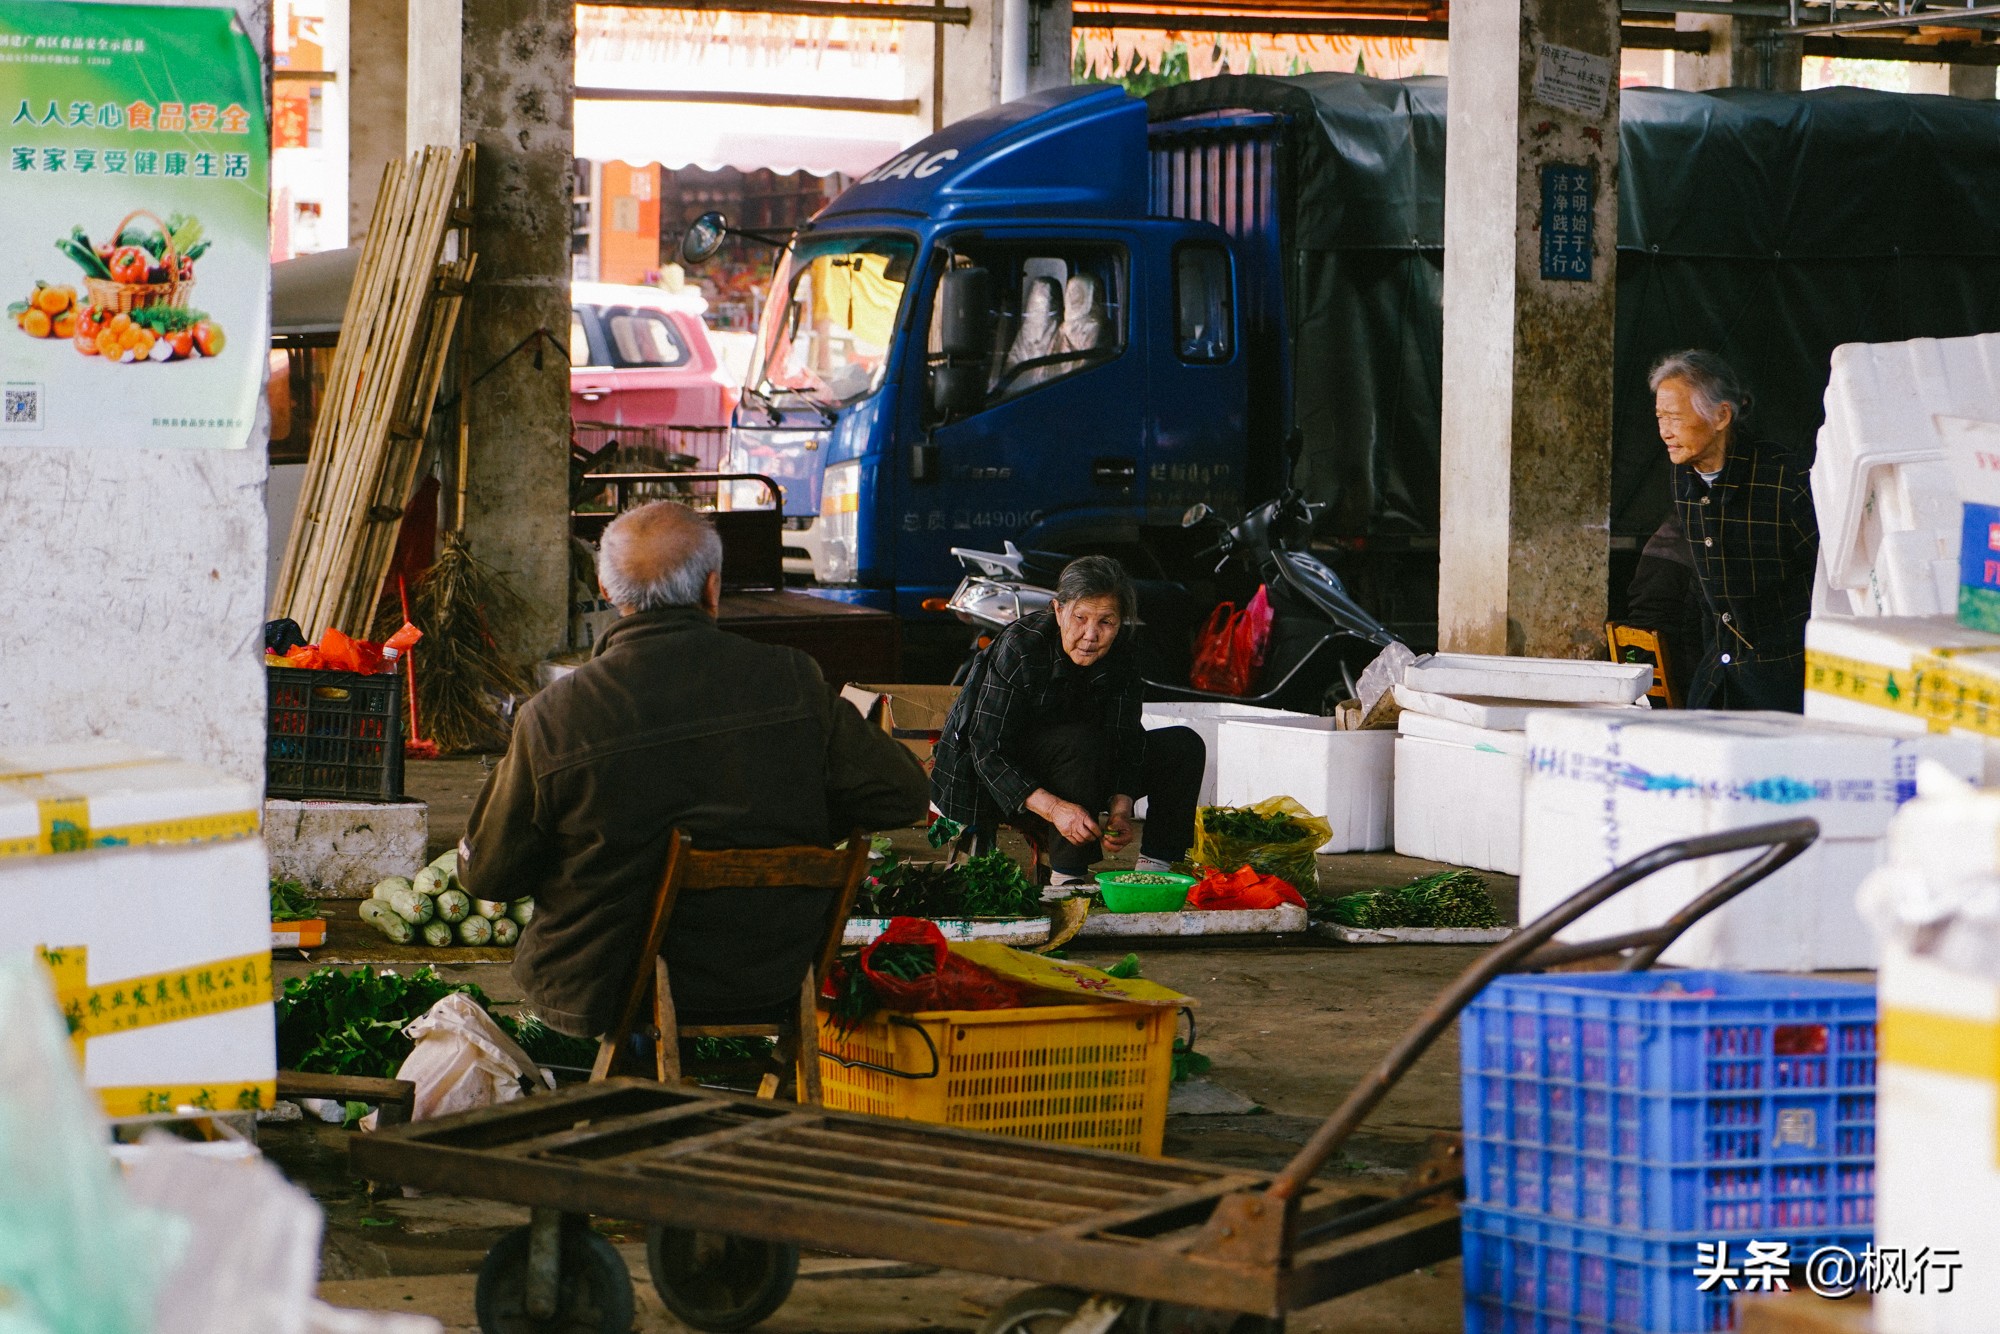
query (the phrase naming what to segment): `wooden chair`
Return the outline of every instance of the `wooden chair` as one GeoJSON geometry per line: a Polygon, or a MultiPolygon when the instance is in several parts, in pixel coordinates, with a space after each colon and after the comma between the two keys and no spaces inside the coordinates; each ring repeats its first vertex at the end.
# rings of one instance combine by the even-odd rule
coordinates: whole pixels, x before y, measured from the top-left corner
{"type": "MultiPolygon", "coordinates": [[[[795,1062],[798,1101],[817,1104],[821,1099],[817,1011],[820,988],[836,957],[850,912],[868,866],[869,838],[859,830],[850,835],[844,851],[810,847],[697,851],[685,833],[675,829],[670,838],[668,855],[633,982],[616,1025],[601,1041],[591,1078],[594,1082],[611,1076],[649,1004],[656,1027],[657,1078],[663,1083],[681,1083],[679,1038],[776,1037],[784,1056],[795,1062]],[[677,1021],[664,949],[675,906],[682,893],[792,885],[834,891],[820,945],[801,982],[795,1011],[782,1022],[731,1024],[682,1025],[677,1021]]],[[[775,1097],[779,1077],[766,1074],[758,1096],[775,1097]]]]}
{"type": "Polygon", "coordinates": [[[1647,694],[1665,708],[1681,708],[1682,703],[1671,683],[1668,651],[1657,631],[1616,622],[1608,622],[1604,625],[1612,662],[1650,661],[1653,669],[1653,683],[1647,694]],[[1637,657],[1634,653],[1644,653],[1647,657],[1637,657]]]}

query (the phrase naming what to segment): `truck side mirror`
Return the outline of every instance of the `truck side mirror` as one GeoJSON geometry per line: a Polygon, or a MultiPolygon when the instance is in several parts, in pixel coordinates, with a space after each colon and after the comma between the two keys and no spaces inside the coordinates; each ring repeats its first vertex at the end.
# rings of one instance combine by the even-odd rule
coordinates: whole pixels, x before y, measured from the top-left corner
{"type": "Polygon", "coordinates": [[[730,230],[724,215],[716,210],[702,213],[689,227],[682,238],[681,256],[689,266],[698,266],[713,258],[721,249],[730,230]]]}
{"type": "Polygon", "coordinates": [[[991,355],[993,323],[990,272],[983,267],[948,270],[940,282],[939,317],[940,350],[947,360],[971,359],[983,362],[991,355]]]}

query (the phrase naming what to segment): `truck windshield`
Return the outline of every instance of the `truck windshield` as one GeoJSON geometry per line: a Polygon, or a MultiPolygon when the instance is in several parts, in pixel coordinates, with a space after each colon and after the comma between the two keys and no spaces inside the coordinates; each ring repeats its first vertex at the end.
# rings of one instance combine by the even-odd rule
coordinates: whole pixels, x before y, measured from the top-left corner
{"type": "Polygon", "coordinates": [[[902,236],[849,236],[807,238],[794,245],[779,266],[760,331],[752,389],[765,396],[793,395],[831,406],[848,403],[876,389],[884,375],[887,353],[915,255],[915,242],[902,236]]]}

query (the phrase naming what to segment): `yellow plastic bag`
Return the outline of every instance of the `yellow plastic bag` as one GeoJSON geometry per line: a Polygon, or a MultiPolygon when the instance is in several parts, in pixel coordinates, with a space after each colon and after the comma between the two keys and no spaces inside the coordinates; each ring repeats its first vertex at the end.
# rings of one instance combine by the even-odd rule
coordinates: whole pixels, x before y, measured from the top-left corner
{"type": "Polygon", "coordinates": [[[1004,979],[1081,1002],[1116,1002],[1159,1007],[1177,1007],[1195,1004],[1192,999],[1159,984],[1139,978],[1117,978],[1085,965],[1028,954],[993,941],[951,942],[951,951],[1004,979]]]}
{"type": "Polygon", "coordinates": [[[1309,896],[1317,889],[1316,851],[1332,837],[1329,821],[1311,814],[1291,797],[1275,796],[1248,807],[1203,807],[1198,810],[1192,861],[1197,865],[1228,873],[1246,865],[1262,873],[1277,876],[1309,896]],[[1244,812],[1266,820],[1286,819],[1298,833],[1279,842],[1227,833],[1228,816],[1244,812]]]}

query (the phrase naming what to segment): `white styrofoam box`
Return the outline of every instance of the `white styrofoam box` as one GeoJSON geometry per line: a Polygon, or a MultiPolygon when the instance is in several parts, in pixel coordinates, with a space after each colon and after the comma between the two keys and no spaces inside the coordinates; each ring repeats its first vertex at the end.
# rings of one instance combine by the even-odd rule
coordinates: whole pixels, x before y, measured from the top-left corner
{"type": "Polygon", "coordinates": [[[83,947],[83,981],[95,988],[147,978],[155,1005],[162,975],[195,974],[225,960],[252,960],[257,980],[211,978],[217,995],[249,985],[250,1003],[85,1039],[84,1074],[114,1115],[135,1112],[142,1091],[211,1089],[226,1107],[245,1086],[268,1098],[276,1064],[269,972],[268,864],[256,822],[262,796],[253,786],[213,771],[111,742],[0,751],[0,951],[83,947]],[[51,851],[50,830],[59,816],[61,842],[83,845],[75,851],[51,851]]]}
{"type": "Polygon", "coordinates": [[[1216,805],[1249,805],[1274,796],[1289,796],[1330,823],[1331,836],[1320,852],[1381,851],[1392,846],[1393,769],[1396,734],[1387,730],[1338,731],[1332,718],[1296,717],[1273,719],[1223,718],[1219,729],[1216,805]]]}
{"type": "MultiPolygon", "coordinates": [[[[1478,729],[1523,731],[1530,712],[1546,709],[1615,707],[1608,705],[1536,700],[1494,699],[1436,694],[1399,684],[1395,689],[1396,702],[1403,711],[1449,720],[1478,729]]],[[[1630,707],[1651,707],[1644,695],[1630,707]]]]}
{"type": "Polygon", "coordinates": [[[1942,696],[1921,688],[1925,665],[1944,655],[1959,678],[1983,682],[1989,676],[1995,696],[2000,696],[2000,635],[1969,629],[1947,614],[1924,617],[1857,617],[1813,616],[1807,625],[1807,687],[1804,710],[1807,717],[1910,735],[1926,734],[1943,727],[1980,740],[1984,747],[1983,786],[2000,786],[2000,710],[1991,716],[1954,690],[1942,696]]]}
{"type": "Polygon", "coordinates": [[[1996,1159],[1996,1126],[2000,1126],[2000,1087],[1992,1073],[1992,1053],[2000,1043],[2000,984],[1912,955],[1896,941],[1885,942],[1877,983],[1881,1030],[1875,1112],[1874,1231],[1878,1250],[1957,1251],[1951,1292],[1939,1292],[1941,1274],[1932,1273],[1924,1292],[1902,1292],[1894,1283],[1874,1296],[1874,1327],[1883,1334],[1988,1334],[2000,1299],[2000,1231],[1992,1223],[2000,1208],[2000,1159],[1996,1159]]]}
{"type": "Polygon", "coordinates": [[[1986,334],[1963,338],[1846,345],[1835,348],[1811,477],[1826,571],[1832,586],[1850,591],[1852,611],[1866,615],[1927,615],[1953,611],[1961,515],[1958,496],[1935,418],[1941,415],[2000,421],[2000,335],[1986,334]]]}
{"type": "MultiPolygon", "coordinates": [[[[1877,947],[1853,903],[1859,882],[1882,860],[1885,828],[1898,805],[1914,793],[1918,760],[1933,759],[1968,780],[1981,771],[1981,749],[1973,739],[1943,735],[1905,736],[1780,713],[1539,711],[1529,719],[1521,879],[1521,921],[1529,923],[1599,876],[1659,845],[1687,837],[1804,816],[1819,821],[1821,837],[1802,857],[1695,925],[1663,956],[1667,962],[1695,968],[1801,970],[1872,967],[1877,947]]],[[[1567,928],[1561,939],[1584,940],[1655,926],[1757,853],[1753,851],[1670,867],[1627,889],[1567,928]]]]}
{"type": "Polygon", "coordinates": [[[1396,749],[1394,804],[1395,851],[1404,855],[1510,874],[1520,871],[1526,736],[1520,731],[1469,726],[1453,720],[1407,711],[1400,716],[1396,749]]]}
{"type": "Polygon", "coordinates": [[[1652,666],[1582,660],[1439,653],[1421,657],[1405,671],[1404,683],[1414,690],[1442,695],[1474,697],[1487,700],[1609,704],[1631,704],[1647,693],[1652,681],[1652,666]]]}
{"type": "MultiPolygon", "coordinates": [[[[1167,701],[1146,703],[1142,707],[1142,725],[1148,730],[1176,726],[1187,726],[1200,735],[1206,747],[1206,759],[1198,805],[1214,805],[1217,789],[1218,729],[1223,719],[1233,717],[1294,718],[1307,716],[1285,711],[1219,701],[1167,701]]],[[[1136,813],[1143,817],[1142,808],[1136,813]]]]}

